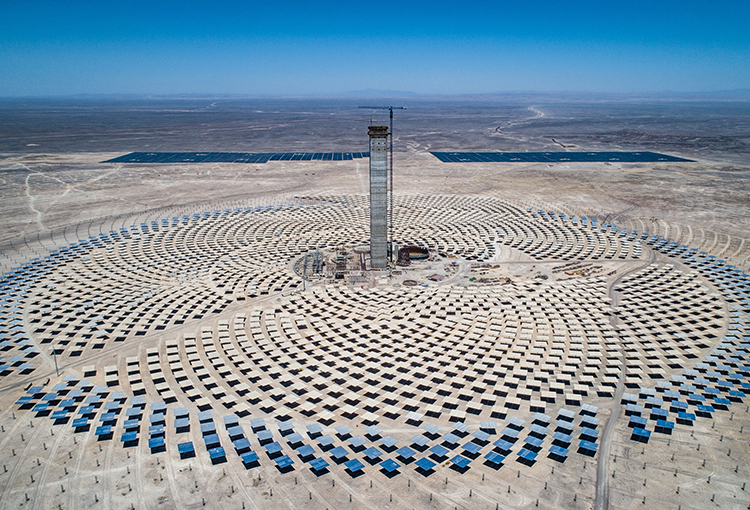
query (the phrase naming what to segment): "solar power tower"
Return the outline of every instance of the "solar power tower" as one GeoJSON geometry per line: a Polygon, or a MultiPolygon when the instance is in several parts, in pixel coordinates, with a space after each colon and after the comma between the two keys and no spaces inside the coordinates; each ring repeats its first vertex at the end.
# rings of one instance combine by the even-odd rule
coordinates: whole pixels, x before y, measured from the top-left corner
{"type": "Polygon", "coordinates": [[[388,216],[388,221],[390,232],[390,237],[387,248],[388,250],[390,261],[394,263],[393,245],[394,241],[393,230],[393,153],[393,109],[403,110],[407,107],[400,106],[358,106],[362,109],[372,109],[389,110],[390,122],[390,185],[387,191],[389,193],[390,201],[388,216]]]}
{"type": "Polygon", "coordinates": [[[370,126],[368,133],[369,137],[370,161],[369,171],[370,183],[370,253],[371,267],[376,269],[387,267],[388,255],[388,246],[387,231],[388,219],[387,152],[388,145],[387,140],[389,134],[387,126],[370,126]]]}

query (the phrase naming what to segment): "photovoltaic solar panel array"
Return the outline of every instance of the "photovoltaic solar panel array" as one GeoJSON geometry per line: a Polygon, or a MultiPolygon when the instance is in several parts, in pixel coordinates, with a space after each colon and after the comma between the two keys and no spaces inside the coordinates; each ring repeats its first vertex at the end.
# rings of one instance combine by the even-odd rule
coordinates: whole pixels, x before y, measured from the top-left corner
{"type": "MultiPolygon", "coordinates": [[[[257,153],[207,152],[134,152],[103,162],[108,163],[265,163],[269,161],[344,161],[369,157],[369,152],[303,152],[257,153]]],[[[430,152],[442,162],[491,162],[506,163],[529,162],[555,163],[568,162],[621,162],[626,163],[649,162],[692,162],[692,160],[646,151],[640,152],[430,152]]]]}
{"type": "Polygon", "coordinates": [[[265,163],[269,161],[343,161],[370,157],[368,152],[294,152],[272,153],[243,153],[221,152],[134,152],[103,162],[108,163],[265,163]]]}
{"type": "Polygon", "coordinates": [[[692,160],[646,151],[644,152],[430,152],[442,162],[500,162],[504,163],[523,162],[623,162],[627,163],[634,162],[692,162],[692,160]]]}

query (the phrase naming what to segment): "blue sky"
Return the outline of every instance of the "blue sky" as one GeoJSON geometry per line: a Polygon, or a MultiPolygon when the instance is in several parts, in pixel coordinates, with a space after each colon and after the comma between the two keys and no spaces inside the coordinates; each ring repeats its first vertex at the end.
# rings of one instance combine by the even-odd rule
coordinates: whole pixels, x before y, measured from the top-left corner
{"type": "Polygon", "coordinates": [[[0,96],[95,94],[334,94],[367,89],[401,90],[427,94],[458,94],[514,91],[681,92],[750,89],[750,1],[738,1],[562,1],[475,2],[467,1],[284,2],[110,1],[36,1],[4,0],[0,6],[0,96]]]}

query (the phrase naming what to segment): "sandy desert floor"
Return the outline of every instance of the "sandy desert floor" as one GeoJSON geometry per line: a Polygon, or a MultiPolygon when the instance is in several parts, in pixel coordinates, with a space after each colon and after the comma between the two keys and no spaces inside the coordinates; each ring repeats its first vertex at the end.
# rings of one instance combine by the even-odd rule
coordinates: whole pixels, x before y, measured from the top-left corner
{"type": "MultiPolygon", "coordinates": [[[[101,163],[135,148],[132,134],[120,151],[86,150],[84,136],[72,152],[48,133],[6,135],[0,161],[2,299],[0,352],[0,508],[15,508],[697,508],[748,508],[749,415],[750,316],[747,269],[750,264],[749,170],[741,144],[733,152],[711,140],[691,143],[691,132],[651,139],[647,148],[696,160],[690,163],[588,163],[540,164],[441,163],[428,150],[564,150],[635,150],[639,133],[569,128],[577,110],[567,105],[565,133],[540,134],[533,122],[561,120],[560,108],[526,104],[470,133],[465,117],[457,118],[454,134],[403,122],[395,160],[396,241],[429,247],[430,260],[387,271],[361,273],[353,249],[367,240],[368,161],[150,165],[101,163]],[[298,260],[319,249],[327,259],[327,272],[300,279],[298,260]],[[640,234],[644,232],[696,250],[677,254],[640,234]],[[349,258],[344,280],[331,277],[335,258],[345,250],[349,258]]],[[[355,132],[346,127],[335,150],[364,150],[355,132]]],[[[220,150],[237,150],[231,129],[220,150]]],[[[739,134],[720,143],[739,145],[745,135],[739,134]]],[[[158,135],[149,150],[165,150],[158,135]]],[[[318,136],[319,122],[304,136],[318,136]]]]}

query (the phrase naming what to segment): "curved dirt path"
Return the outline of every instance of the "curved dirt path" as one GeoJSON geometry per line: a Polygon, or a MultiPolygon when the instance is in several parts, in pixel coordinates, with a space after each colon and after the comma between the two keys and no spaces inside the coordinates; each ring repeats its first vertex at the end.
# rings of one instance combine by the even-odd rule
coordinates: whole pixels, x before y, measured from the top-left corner
{"type": "MultiPolygon", "coordinates": [[[[597,477],[594,510],[608,510],[609,506],[608,479],[607,470],[608,466],[610,445],[621,410],[621,402],[626,375],[625,353],[621,352],[623,360],[620,376],[616,390],[610,416],[607,421],[602,437],[597,464],[597,477]]],[[[614,289],[625,277],[648,266],[656,260],[656,255],[653,250],[649,250],[649,259],[625,272],[616,279],[609,288],[609,295],[613,311],[618,305],[617,296],[614,289]]],[[[619,340],[619,335],[616,331],[617,321],[617,315],[610,313],[610,323],[615,329],[615,333],[619,340]]]]}

